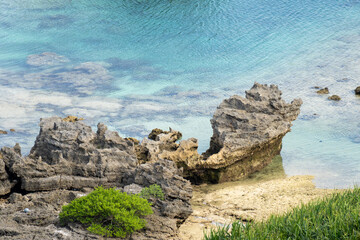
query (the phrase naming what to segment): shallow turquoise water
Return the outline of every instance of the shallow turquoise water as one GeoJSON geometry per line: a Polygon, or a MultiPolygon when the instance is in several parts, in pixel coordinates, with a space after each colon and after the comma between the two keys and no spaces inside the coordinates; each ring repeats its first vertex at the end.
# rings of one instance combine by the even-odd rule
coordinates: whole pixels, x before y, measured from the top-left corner
{"type": "Polygon", "coordinates": [[[184,137],[195,137],[199,139],[200,151],[204,151],[208,146],[212,132],[209,120],[217,105],[225,98],[235,94],[243,95],[245,90],[250,88],[254,82],[279,84],[287,101],[300,96],[304,102],[300,118],[294,122],[293,131],[284,138],[282,154],[286,173],[290,175],[299,174],[315,174],[315,183],[321,187],[346,187],[360,182],[360,99],[355,97],[353,91],[360,83],[360,2],[355,0],[341,1],[275,1],[265,0],[245,1],[225,0],[221,1],[209,0],[201,1],[137,0],[110,1],[90,0],[39,0],[19,1],[0,0],[0,129],[16,128],[17,132],[0,137],[0,145],[11,145],[20,141],[24,153],[28,152],[37,134],[39,118],[54,115],[76,115],[85,117],[87,123],[95,127],[98,121],[104,122],[125,136],[143,137],[156,127],[164,128],[171,127],[184,133],[184,137]],[[52,52],[69,59],[55,66],[32,66],[27,63],[28,55],[52,52]],[[342,101],[335,103],[315,93],[314,86],[329,87],[331,93],[342,96],[342,101]]]}

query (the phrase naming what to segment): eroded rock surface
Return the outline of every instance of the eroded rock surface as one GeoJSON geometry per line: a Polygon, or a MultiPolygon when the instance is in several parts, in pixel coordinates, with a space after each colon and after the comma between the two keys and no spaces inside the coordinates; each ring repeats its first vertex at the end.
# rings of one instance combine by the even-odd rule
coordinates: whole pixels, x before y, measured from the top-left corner
{"type": "Polygon", "coordinates": [[[174,162],[167,160],[152,161],[139,165],[134,148],[134,141],[121,138],[117,132],[109,131],[104,124],[98,123],[96,134],[91,128],[80,121],[68,121],[59,117],[41,119],[40,132],[28,157],[22,157],[20,145],[16,144],[13,148],[3,147],[0,152],[0,197],[9,194],[7,200],[0,199],[0,239],[102,239],[101,237],[89,234],[81,225],[71,224],[66,227],[59,226],[58,216],[62,205],[66,204],[75,198],[82,196],[98,186],[117,187],[133,194],[137,193],[144,187],[156,184],[161,186],[165,195],[165,200],[151,199],[153,203],[154,214],[147,217],[148,224],[144,230],[135,234],[132,239],[178,239],[178,227],[192,212],[190,201],[192,194],[191,183],[183,178],[181,170],[178,170],[174,162]],[[25,208],[29,208],[29,212],[24,212],[25,208]]]}
{"type": "Polygon", "coordinates": [[[223,101],[217,109],[211,121],[213,131],[213,135],[210,142],[210,147],[204,155],[204,160],[197,167],[198,177],[213,182],[218,182],[231,181],[243,178],[251,173],[261,169],[269,163],[275,156],[279,154],[281,149],[282,139],[286,133],[290,131],[291,122],[295,120],[300,113],[301,99],[295,99],[289,104],[282,100],[280,91],[277,86],[273,85],[268,86],[256,83],[246,94],[245,98],[237,95],[223,101]]]}
{"type": "Polygon", "coordinates": [[[84,187],[93,187],[101,185],[106,186],[115,186],[120,184],[125,173],[131,169],[136,167],[137,161],[132,142],[126,140],[120,137],[117,132],[108,131],[104,124],[98,124],[98,129],[97,133],[93,133],[90,127],[81,122],[67,122],[58,117],[52,117],[54,118],[42,119],[40,123],[40,132],[28,157],[22,157],[19,148],[11,148],[5,147],[1,150],[5,164],[11,173],[21,179],[21,189],[25,191],[45,191],[60,189],[80,189],[84,187]]]}
{"type": "Polygon", "coordinates": [[[141,144],[135,145],[138,158],[140,162],[155,162],[159,159],[165,159],[170,160],[176,163],[179,168],[183,168],[183,176],[188,177],[192,175],[192,170],[196,168],[197,165],[202,157],[198,152],[198,142],[196,138],[190,138],[186,140],[183,140],[178,143],[176,142],[181,139],[182,135],[181,133],[172,129],[168,131],[164,131],[160,129],[154,129],[147,138],[144,138],[141,144]]]}
{"type": "Polygon", "coordinates": [[[178,228],[187,218],[192,212],[190,201],[192,197],[192,187],[189,181],[184,179],[182,176],[182,172],[176,166],[174,162],[167,160],[160,160],[156,162],[143,164],[137,167],[133,173],[129,173],[126,182],[132,185],[134,189],[134,184],[147,187],[153,184],[157,184],[161,186],[165,196],[165,200],[156,199],[152,199],[153,207],[155,214],[151,215],[146,218],[148,223],[145,229],[138,233],[134,234],[133,239],[178,239],[178,228]]]}

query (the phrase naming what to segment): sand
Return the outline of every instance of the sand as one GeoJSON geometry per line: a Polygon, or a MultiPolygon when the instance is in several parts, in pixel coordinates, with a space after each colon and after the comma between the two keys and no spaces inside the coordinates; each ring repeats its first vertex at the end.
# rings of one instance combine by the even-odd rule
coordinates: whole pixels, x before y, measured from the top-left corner
{"type": "Polygon", "coordinates": [[[180,228],[180,237],[184,240],[197,240],[203,239],[203,232],[215,227],[230,223],[236,220],[240,220],[245,222],[266,220],[272,214],[282,214],[303,203],[307,203],[312,200],[323,197],[332,193],[338,190],[324,189],[320,189],[316,188],[312,181],[313,176],[295,176],[287,177],[284,172],[280,160],[276,161],[263,172],[259,174],[256,174],[249,179],[241,181],[212,185],[206,185],[194,186],[194,189],[192,201],[193,213],[180,228]]]}

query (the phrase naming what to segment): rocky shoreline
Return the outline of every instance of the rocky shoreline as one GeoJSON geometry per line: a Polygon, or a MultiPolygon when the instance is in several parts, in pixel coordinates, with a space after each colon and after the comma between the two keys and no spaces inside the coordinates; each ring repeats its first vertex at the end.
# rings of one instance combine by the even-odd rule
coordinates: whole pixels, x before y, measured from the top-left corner
{"type": "Polygon", "coordinates": [[[197,152],[197,139],[193,138],[180,141],[182,133],[171,129],[167,131],[156,129],[140,142],[132,138],[122,138],[116,131],[111,131],[102,123],[98,123],[96,133],[79,118],[73,117],[64,118],[53,117],[40,120],[40,132],[28,156],[22,156],[19,143],[12,147],[3,147],[0,152],[0,195],[3,199],[0,204],[0,238],[5,239],[101,239],[101,237],[91,235],[78,225],[59,226],[58,216],[61,206],[90,192],[95,186],[114,187],[129,193],[134,193],[153,184],[158,184],[164,191],[165,199],[153,201],[154,214],[148,216],[146,228],[129,237],[129,239],[179,239],[179,228],[193,212],[191,202],[193,189],[191,183],[218,183],[244,179],[253,173],[262,169],[280,152],[282,139],[286,133],[290,131],[291,123],[298,116],[302,102],[296,98],[290,105],[281,99],[281,91],[274,85],[269,86],[256,83],[246,94],[246,97],[234,96],[223,101],[217,109],[211,122],[214,134],[211,139],[209,150],[201,155],[197,152]]]}

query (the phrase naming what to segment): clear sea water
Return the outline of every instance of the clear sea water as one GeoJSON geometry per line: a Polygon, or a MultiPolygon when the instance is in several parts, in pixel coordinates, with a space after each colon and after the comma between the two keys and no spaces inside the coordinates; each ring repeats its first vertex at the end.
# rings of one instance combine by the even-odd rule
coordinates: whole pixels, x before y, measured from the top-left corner
{"type": "Polygon", "coordinates": [[[84,117],[86,123],[94,127],[102,121],[125,137],[132,136],[140,139],[149,133],[152,128],[172,128],[182,131],[184,138],[193,137],[199,138],[199,152],[207,149],[212,131],[209,120],[218,105],[223,99],[235,94],[241,95],[256,82],[278,84],[287,102],[299,97],[304,101],[300,117],[295,121],[291,132],[284,137],[282,154],[285,171],[288,175],[306,174],[315,175],[314,181],[318,187],[336,188],[349,187],[360,181],[360,98],[355,96],[353,90],[360,85],[360,0],[299,1],[289,0],[243,0],[106,0],[0,0],[0,129],[8,130],[13,127],[17,132],[0,136],[0,146],[12,146],[18,141],[23,148],[23,154],[28,153],[39,131],[38,122],[41,117],[74,115],[84,117]],[[34,66],[27,64],[28,55],[53,52],[69,60],[54,66],[34,66]],[[331,93],[343,97],[340,102],[329,101],[326,96],[316,95],[314,86],[329,87],[331,93]]]}

